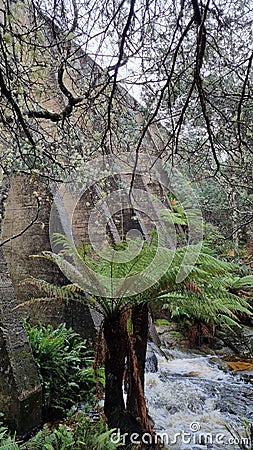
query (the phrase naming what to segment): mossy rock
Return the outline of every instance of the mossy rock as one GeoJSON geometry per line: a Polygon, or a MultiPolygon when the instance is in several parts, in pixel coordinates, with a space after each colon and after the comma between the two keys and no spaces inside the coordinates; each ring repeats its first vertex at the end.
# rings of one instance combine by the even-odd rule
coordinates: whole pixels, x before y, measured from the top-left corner
{"type": "Polygon", "coordinates": [[[168,326],[172,323],[169,320],[165,319],[156,319],[155,321],[155,325],[158,326],[168,326]]]}

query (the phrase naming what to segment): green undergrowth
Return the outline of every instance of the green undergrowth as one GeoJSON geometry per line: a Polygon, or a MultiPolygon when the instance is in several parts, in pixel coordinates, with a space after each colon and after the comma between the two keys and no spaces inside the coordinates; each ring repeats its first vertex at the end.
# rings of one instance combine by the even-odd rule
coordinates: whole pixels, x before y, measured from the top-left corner
{"type": "Polygon", "coordinates": [[[120,443],[114,443],[111,437],[112,433],[116,430],[109,430],[107,426],[101,418],[100,421],[96,422],[89,418],[85,413],[80,411],[74,415],[64,423],[59,424],[54,429],[50,429],[47,424],[32,438],[28,441],[24,443],[17,443],[15,437],[11,437],[6,427],[2,424],[1,420],[2,414],[0,417],[0,450],[85,450],[115,450],[123,445],[120,443]]]}
{"type": "MultiPolygon", "coordinates": [[[[60,324],[55,330],[51,325],[45,326],[41,324],[33,326],[26,322],[25,324],[33,354],[38,370],[40,381],[42,386],[43,404],[43,417],[44,421],[50,420],[57,417],[64,417],[67,411],[76,404],[81,403],[89,408],[95,406],[96,380],[93,369],[94,351],[86,347],[86,343],[81,336],[72,330],[67,328],[65,324],[60,324]]],[[[100,375],[99,382],[103,384],[105,379],[101,370],[100,375]]]]}
{"type": "Polygon", "coordinates": [[[70,449],[77,450],[113,450],[118,448],[119,444],[116,445],[110,438],[114,430],[109,430],[107,426],[101,418],[99,422],[95,422],[82,412],[78,412],[71,417],[66,424],[59,424],[58,427],[51,431],[47,424],[29,441],[21,446],[20,449],[25,450],[66,450],[70,449]]]}

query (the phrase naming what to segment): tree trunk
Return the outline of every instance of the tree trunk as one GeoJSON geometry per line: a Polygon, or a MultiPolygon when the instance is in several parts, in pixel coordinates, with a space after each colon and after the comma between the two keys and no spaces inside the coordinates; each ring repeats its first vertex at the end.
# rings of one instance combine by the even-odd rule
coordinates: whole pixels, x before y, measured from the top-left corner
{"type": "Polygon", "coordinates": [[[233,191],[231,196],[232,210],[232,215],[233,235],[233,239],[235,256],[238,256],[239,248],[239,233],[238,226],[239,222],[238,219],[237,204],[236,199],[236,195],[235,191],[233,191]]]}
{"type": "Polygon", "coordinates": [[[138,363],[139,374],[141,383],[144,390],[144,384],[145,366],[147,346],[148,335],[149,323],[148,308],[147,304],[142,304],[134,306],[132,311],[133,333],[135,339],[134,342],[134,348],[136,355],[138,363]]]}
{"type": "MultiPolygon", "coordinates": [[[[104,319],[104,336],[107,348],[105,358],[105,398],[104,411],[108,424],[109,428],[119,428],[122,433],[126,433],[126,442],[128,445],[131,433],[135,433],[142,434],[142,428],[139,422],[131,412],[126,409],[123,394],[123,386],[124,376],[126,372],[126,360],[129,340],[126,328],[126,320],[128,316],[128,312],[122,315],[116,313],[110,317],[104,319]]],[[[135,374],[131,372],[131,379],[135,377],[135,374]]]]}
{"type": "Polygon", "coordinates": [[[132,314],[133,336],[129,336],[128,347],[128,385],[127,408],[128,413],[130,413],[140,426],[142,433],[148,432],[151,436],[153,433],[148,415],[144,393],[144,382],[145,366],[148,332],[148,308],[146,304],[133,306],[132,314]]]}
{"type": "Polygon", "coordinates": [[[104,336],[107,348],[105,358],[105,397],[104,410],[108,423],[109,428],[121,428],[121,424],[122,418],[125,412],[125,405],[123,395],[123,389],[122,387],[125,368],[126,348],[126,331],[125,322],[119,314],[115,313],[114,315],[105,318],[104,323],[104,336]]]}

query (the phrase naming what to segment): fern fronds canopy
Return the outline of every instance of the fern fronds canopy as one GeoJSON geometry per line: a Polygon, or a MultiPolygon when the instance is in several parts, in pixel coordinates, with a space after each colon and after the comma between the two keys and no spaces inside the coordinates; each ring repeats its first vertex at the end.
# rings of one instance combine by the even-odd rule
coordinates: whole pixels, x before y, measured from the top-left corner
{"type": "MultiPolygon", "coordinates": [[[[73,283],[63,286],[56,286],[45,281],[32,278],[23,282],[32,284],[41,290],[46,294],[46,299],[55,298],[65,301],[72,300],[79,301],[90,306],[107,317],[117,311],[122,313],[133,305],[157,301],[163,304],[165,308],[169,309],[173,316],[185,315],[215,322],[222,321],[237,321],[235,312],[239,311],[246,314],[251,314],[251,307],[246,301],[236,294],[231,292],[231,288],[238,289],[244,286],[253,287],[253,275],[240,278],[234,275],[235,265],[218,259],[210,255],[206,249],[201,250],[195,263],[184,280],[179,283],[176,279],[180,269],[185,260],[185,256],[190,249],[194,254],[195,246],[182,247],[176,250],[165,249],[160,254],[160,265],[167,263],[168,267],[161,277],[152,275],[153,269],[149,270],[157,250],[156,242],[144,243],[138,254],[123,263],[100,257],[95,259],[87,247],[78,251],[71,241],[58,233],[55,237],[55,242],[60,248],[59,253],[45,252],[35,256],[48,259],[58,266],[73,283]],[[129,295],[129,286],[141,277],[147,287],[134,295],[129,295]],[[88,292],[94,292],[94,285],[97,285],[97,296],[88,292]],[[113,297],[109,295],[107,288],[114,293],[113,297]],[[89,291],[89,282],[92,287],[89,291]],[[112,284],[116,280],[115,285],[107,285],[112,284]],[[106,280],[105,285],[102,280],[106,280]]],[[[130,243],[122,243],[117,245],[120,252],[130,243]]],[[[157,265],[158,274],[160,269],[157,265]]],[[[134,241],[133,247],[137,245],[134,241]]]]}

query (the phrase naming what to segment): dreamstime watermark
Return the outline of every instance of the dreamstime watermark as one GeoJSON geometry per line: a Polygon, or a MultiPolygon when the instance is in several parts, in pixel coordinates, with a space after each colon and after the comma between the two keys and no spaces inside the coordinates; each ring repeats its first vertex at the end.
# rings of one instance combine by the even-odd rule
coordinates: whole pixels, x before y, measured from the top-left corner
{"type": "Polygon", "coordinates": [[[143,444],[148,445],[161,443],[165,445],[176,446],[185,444],[196,445],[224,445],[228,446],[235,445],[244,446],[243,448],[251,450],[251,438],[241,436],[236,437],[228,436],[220,432],[212,433],[201,431],[201,427],[199,422],[192,422],[189,427],[188,431],[184,430],[180,430],[171,435],[165,432],[156,432],[153,436],[149,433],[145,433],[141,435],[137,433],[127,433],[121,434],[119,429],[110,436],[111,441],[115,444],[121,443],[126,444],[130,443],[134,445],[138,445],[143,444]]]}
{"type": "Polygon", "coordinates": [[[164,214],[165,206],[158,194],[154,194],[148,186],[159,186],[163,192],[171,193],[181,208],[182,213],[187,224],[187,246],[176,274],[176,281],[181,282],[188,276],[197,261],[201,248],[203,236],[203,220],[197,196],[189,180],[176,169],[171,166],[165,171],[159,160],[150,158],[141,153],[136,160],[136,154],[130,152],[114,156],[96,158],[76,171],[60,188],[55,196],[50,217],[50,234],[51,246],[58,264],[63,272],[71,282],[78,285],[89,294],[110,297],[127,297],[143,292],[161,279],[172,263],[178,243],[178,226],[172,213],[164,214]],[[113,218],[128,211],[134,211],[135,219],[142,223],[148,222],[150,227],[156,230],[157,236],[155,252],[144,268],[138,271],[134,269],[126,276],[119,277],[107,276],[96,269],[96,264],[87,265],[82,258],[77,255],[71,261],[62,254],[62,248],[55,239],[55,233],[62,232],[75,247],[75,241],[73,235],[73,217],[80,200],[86,206],[89,213],[87,226],[88,234],[88,240],[92,247],[97,259],[104,260],[114,263],[128,263],[135,260],[142,250],[144,243],[143,236],[137,226],[128,231],[126,237],[127,244],[124,248],[115,250],[108,242],[108,225],[117,242],[121,240],[113,218]],[[132,173],[140,181],[131,185],[132,173]],[[91,202],[90,197],[90,190],[93,190],[93,197],[91,202]]]}

